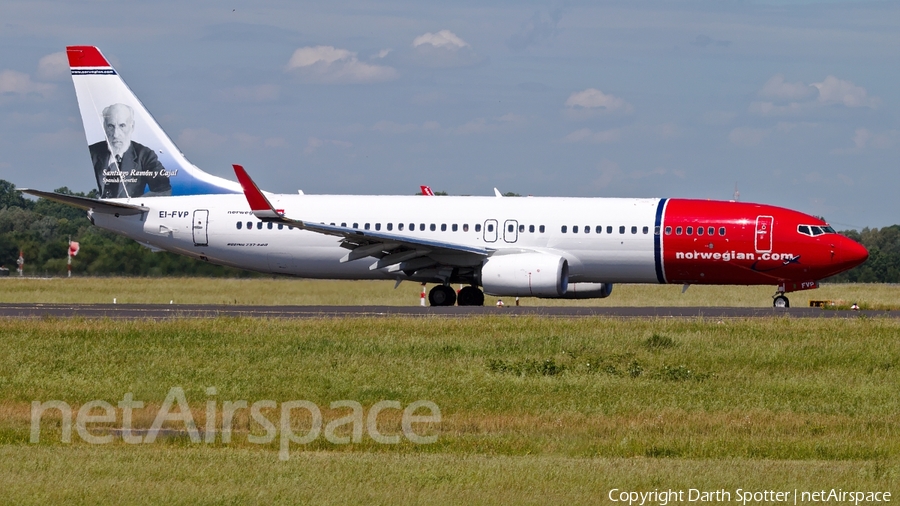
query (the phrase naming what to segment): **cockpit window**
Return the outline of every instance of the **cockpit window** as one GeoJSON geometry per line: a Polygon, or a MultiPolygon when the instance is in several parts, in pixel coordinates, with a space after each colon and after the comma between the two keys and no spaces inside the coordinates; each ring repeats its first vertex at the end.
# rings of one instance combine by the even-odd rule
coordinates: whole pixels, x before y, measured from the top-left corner
{"type": "Polygon", "coordinates": [[[823,226],[813,225],[798,225],[798,233],[805,235],[811,236],[815,236],[822,235],[828,233],[836,233],[833,228],[827,225],[823,226]]]}

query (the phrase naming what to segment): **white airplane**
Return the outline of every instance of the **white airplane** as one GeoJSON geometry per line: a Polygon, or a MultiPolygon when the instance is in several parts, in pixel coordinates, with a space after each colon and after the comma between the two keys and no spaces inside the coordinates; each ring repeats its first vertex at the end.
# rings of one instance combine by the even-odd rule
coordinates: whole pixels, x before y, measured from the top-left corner
{"type": "Polygon", "coordinates": [[[556,298],[601,298],[609,296],[614,283],[644,283],[776,285],[775,306],[787,307],[786,292],[817,287],[818,280],[861,264],[869,254],[861,245],[836,233],[821,219],[784,208],[749,203],[658,198],[444,197],[425,207],[418,196],[368,196],[276,194],[261,191],[242,167],[234,165],[238,183],[208,174],[189,163],[95,46],[71,46],[67,52],[100,197],[93,199],[33,190],[24,192],[86,209],[92,224],[131,238],[154,249],[166,250],[221,265],[307,278],[340,279],[381,279],[436,283],[429,296],[431,305],[483,305],[484,295],[556,298]],[[457,295],[450,283],[466,284],[457,295]]]}

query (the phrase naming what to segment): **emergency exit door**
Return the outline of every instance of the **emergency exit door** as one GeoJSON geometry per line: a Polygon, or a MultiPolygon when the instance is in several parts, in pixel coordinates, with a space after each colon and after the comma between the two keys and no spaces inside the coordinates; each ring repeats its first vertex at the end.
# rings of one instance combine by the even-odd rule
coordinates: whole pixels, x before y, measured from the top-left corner
{"type": "Polygon", "coordinates": [[[194,246],[208,246],[208,236],[207,232],[209,210],[195,210],[193,214],[193,223],[192,227],[193,237],[194,246]]]}

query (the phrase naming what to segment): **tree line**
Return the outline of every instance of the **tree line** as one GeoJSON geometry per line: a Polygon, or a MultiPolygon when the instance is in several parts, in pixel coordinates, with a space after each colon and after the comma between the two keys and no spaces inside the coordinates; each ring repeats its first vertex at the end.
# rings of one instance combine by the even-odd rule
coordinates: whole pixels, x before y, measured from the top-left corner
{"type": "MultiPolygon", "coordinates": [[[[12,183],[0,179],[0,266],[4,266],[14,273],[19,252],[23,252],[26,275],[66,275],[68,240],[80,242],[80,251],[73,261],[73,273],[82,275],[187,276],[247,277],[257,274],[244,270],[219,266],[167,252],[154,252],[134,241],[91,225],[84,211],[44,199],[32,200],[24,198],[12,183]]],[[[865,245],[871,256],[865,264],[826,280],[833,282],[900,283],[900,224],[882,228],[865,228],[861,231],[852,230],[839,232],[865,245]]],[[[53,190],[60,193],[97,198],[97,191],[74,193],[65,187],[53,190]]]]}

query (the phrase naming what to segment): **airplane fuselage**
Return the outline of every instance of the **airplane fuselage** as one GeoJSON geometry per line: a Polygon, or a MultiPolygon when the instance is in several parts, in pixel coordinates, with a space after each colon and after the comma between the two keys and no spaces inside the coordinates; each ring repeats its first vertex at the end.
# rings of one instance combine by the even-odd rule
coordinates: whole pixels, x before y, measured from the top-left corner
{"type": "MultiPolygon", "coordinates": [[[[270,195],[271,203],[286,215],[304,216],[305,221],[490,249],[493,256],[524,251],[550,253],[566,258],[570,283],[777,284],[814,282],[860,263],[868,253],[857,243],[831,231],[821,219],[776,206],[736,202],[666,199],[524,197],[520,198],[380,196],[270,195]],[[800,233],[817,226],[819,233],[800,233]]],[[[340,246],[340,238],[259,220],[251,211],[243,194],[140,198],[127,201],[151,209],[133,217],[92,212],[93,223],[151,246],[215,263],[253,270],[310,278],[351,279],[413,279],[419,281],[438,281],[433,272],[402,265],[374,269],[377,258],[365,257],[345,262],[348,250],[340,246]]],[[[483,257],[461,253],[444,262],[464,267],[449,276],[454,281],[475,282],[483,257]],[[475,279],[465,277],[469,265],[475,279]]]]}

